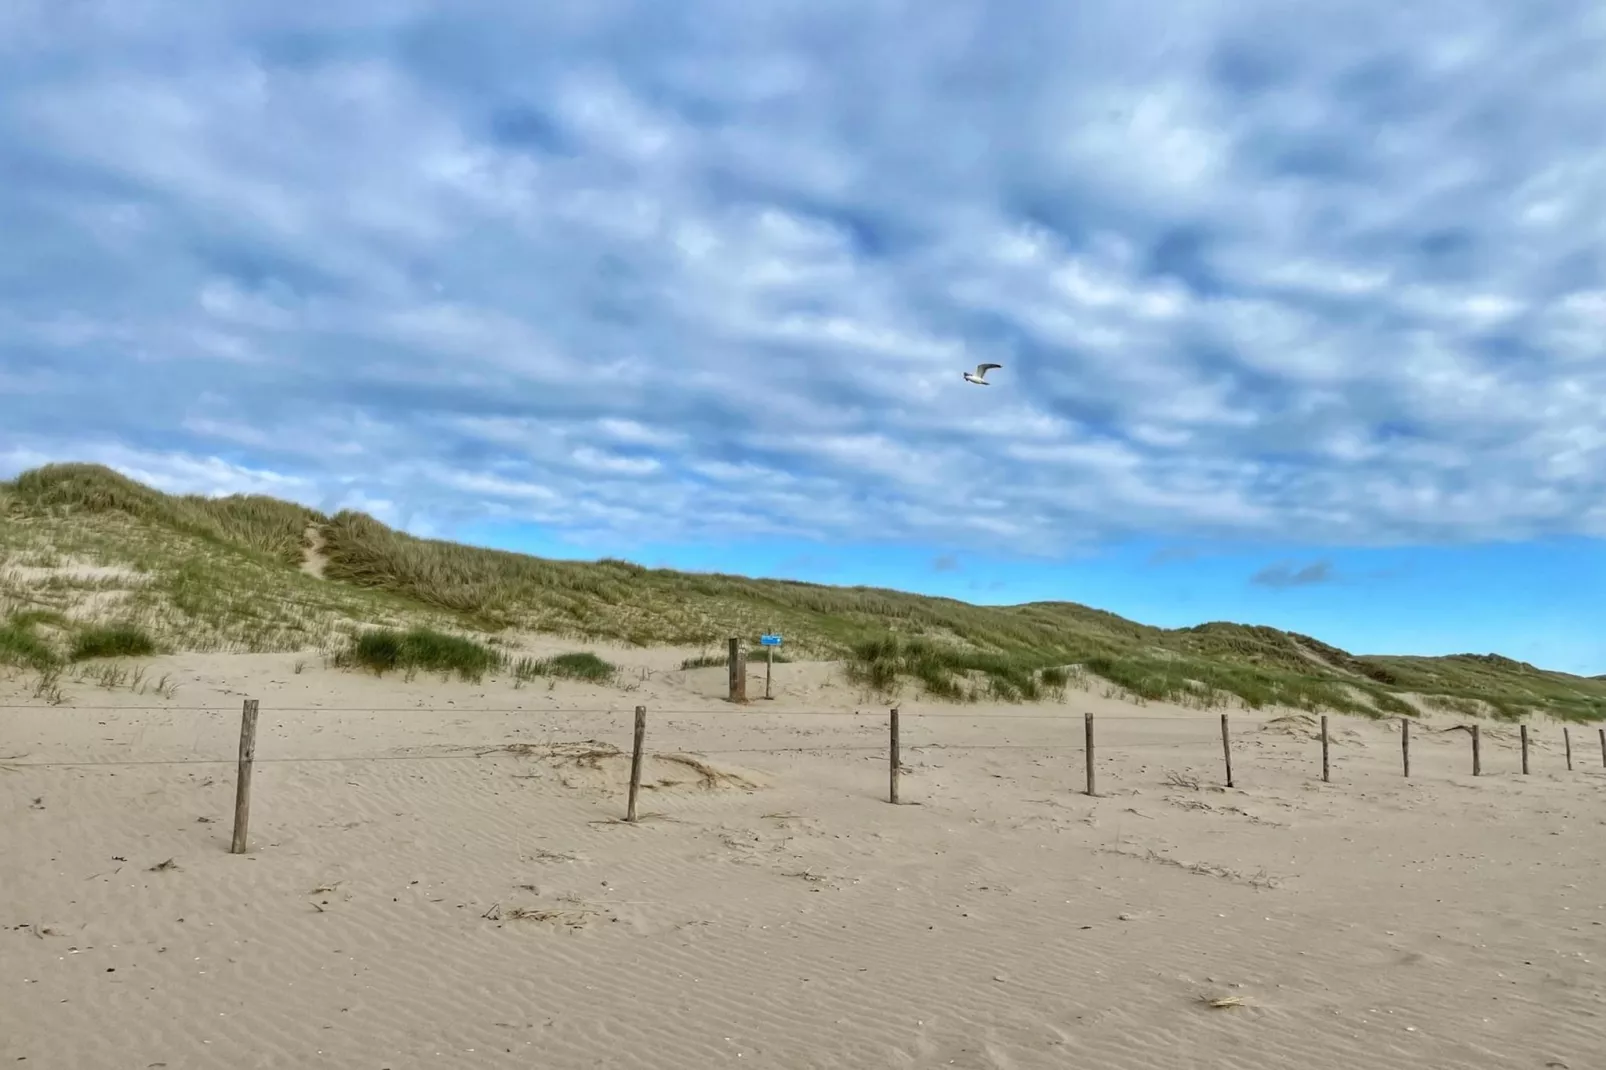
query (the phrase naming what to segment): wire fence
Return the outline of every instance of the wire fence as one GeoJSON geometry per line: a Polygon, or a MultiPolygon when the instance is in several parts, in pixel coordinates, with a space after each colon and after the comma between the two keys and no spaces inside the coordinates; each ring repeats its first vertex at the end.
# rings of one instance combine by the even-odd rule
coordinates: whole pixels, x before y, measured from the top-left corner
{"type": "MultiPolygon", "coordinates": [[[[223,732],[240,716],[239,708],[217,704],[185,706],[148,704],[46,706],[0,704],[0,731],[7,713],[28,712],[53,725],[71,713],[105,718],[98,723],[139,730],[139,738],[126,741],[128,745],[148,744],[157,729],[174,730],[165,742],[169,748],[186,745],[212,753],[160,759],[85,758],[57,761],[25,760],[32,767],[185,764],[213,764],[234,760],[225,755],[223,732]],[[197,734],[185,740],[178,720],[186,716],[197,734]],[[217,737],[203,742],[201,733],[217,737]]],[[[295,729],[305,738],[330,726],[360,720],[392,727],[413,718],[425,719],[431,727],[463,727],[470,718],[481,722],[481,730],[498,718],[504,732],[529,732],[554,727],[575,731],[579,726],[560,724],[564,719],[629,718],[637,707],[629,706],[314,706],[277,706],[263,710],[264,724],[273,725],[272,716],[300,718],[293,726],[281,719],[276,726],[295,729]]],[[[653,718],[662,728],[723,729],[730,734],[759,734],[767,739],[774,722],[801,719],[851,726],[866,734],[886,720],[887,710],[802,709],[759,707],[652,707],[653,718]]],[[[1001,742],[959,742],[930,739],[919,742],[923,749],[978,750],[1068,750],[1076,748],[1044,740],[1012,742],[1007,726],[1081,726],[1084,717],[1079,713],[943,710],[902,710],[905,720],[976,728],[1007,737],[1001,742]]],[[[444,754],[257,755],[258,763],[456,759],[476,748],[466,744],[444,754]]],[[[718,753],[794,753],[826,749],[870,752],[885,749],[879,745],[808,743],[789,746],[719,745],[718,753]]],[[[1121,725],[1174,725],[1191,719],[1174,715],[1120,717],[1121,725]]],[[[1138,746],[1167,746],[1166,741],[1134,742],[1138,746]]],[[[602,724],[587,723],[585,730],[602,731],[602,724]]],[[[0,741],[0,761],[8,760],[0,741]]],[[[24,760],[22,755],[10,755],[10,762],[24,760]]],[[[107,745],[123,745],[108,738],[107,745]]]]}
{"type": "MultiPolygon", "coordinates": [[[[888,800],[896,804],[910,754],[1016,752],[1079,756],[1085,796],[1099,795],[1098,774],[1115,770],[1098,752],[1186,752],[1196,765],[1201,742],[1219,748],[1220,787],[1238,787],[1234,766],[1269,727],[1282,731],[1275,740],[1308,749],[1312,775],[1330,784],[1335,770],[1335,750],[1353,741],[1331,734],[1328,716],[1299,715],[1247,720],[1235,728],[1231,716],[1190,715],[1097,717],[1091,713],[930,710],[798,710],[737,707],[653,709],[660,730],[688,743],[686,731],[710,727],[767,734],[778,721],[801,718],[836,719],[862,733],[887,732],[878,742],[807,740],[785,745],[760,740],[687,748],[698,755],[885,755],[888,800]],[[926,722],[991,731],[1016,723],[1049,730],[1045,736],[1029,740],[945,739],[918,727],[926,722]],[[1207,733],[1178,732],[1179,726],[1207,728],[1207,733]],[[1109,729],[1120,737],[1111,748],[1109,729]]],[[[219,738],[206,748],[213,753],[154,758],[80,756],[51,761],[0,743],[0,774],[44,770],[199,766],[236,768],[235,854],[245,851],[253,768],[258,765],[464,761],[525,747],[524,753],[596,744],[604,756],[624,757],[627,752],[594,739],[601,725],[578,726],[549,723],[571,717],[633,717],[635,730],[630,765],[628,821],[635,821],[648,707],[469,707],[447,706],[371,707],[285,706],[269,714],[393,718],[407,714],[424,714],[439,728],[461,727],[463,718],[493,716],[510,720],[500,742],[428,744],[439,749],[416,753],[257,754],[261,710],[257,700],[244,700],[239,716],[238,752],[228,756],[219,738]],[[527,737],[510,744],[507,735],[527,737]]],[[[1454,725],[1429,733],[1427,725],[1403,717],[1389,726],[1399,733],[1399,775],[1412,778],[1412,742],[1464,731],[1469,749],[1467,773],[1486,776],[1485,756],[1520,756],[1521,774],[1533,772],[1535,751],[1554,749],[1527,726],[1454,725]]],[[[101,744],[113,749],[149,743],[142,733],[167,726],[149,715],[186,715],[218,732],[232,732],[234,711],[219,704],[202,706],[119,705],[60,707],[0,705],[0,713],[120,715],[97,723],[110,727],[115,719],[136,732],[134,739],[103,738],[101,744]]],[[[1606,728],[1598,728],[1599,766],[1584,755],[1585,739],[1575,740],[1573,726],[1561,726],[1565,770],[1573,773],[1580,764],[1606,770],[1606,728]]],[[[302,736],[325,730],[320,720],[291,721],[268,721],[270,729],[296,729],[302,736]]]]}
{"type": "MultiPolygon", "coordinates": [[[[54,761],[29,760],[26,755],[0,755],[0,771],[19,771],[29,769],[49,769],[184,766],[226,766],[236,764],[236,759],[228,757],[155,759],[97,759],[54,761]]],[[[357,764],[395,762],[458,761],[500,751],[501,746],[469,748],[447,753],[415,754],[314,755],[267,757],[254,758],[255,765],[290,765],[308,763],[340,763],[357,764]]],[[[688,748],[698,753],[717,756],[744,754],[769,755],[828,753],[885,754],[886,745],[816,745],[753,747],[706,747],[688,748]]],[[[1001,744],[961,744],[918,742],[905,745],[907,749],[921,751],[983,752],[1084,753],[1081,745],[1001,744]]],[[[1189,741],[1171,742],[1124,743],[1117,746],[1120,751],[1179,749],[1189,741]]]]}
{"type": "MultiPolygon", "coordinates": [[[[570,707],[546,706],[418,706],[399,707],[275,706],[265,713],[382,717],[416,714],[438,725],[461,724],[450,719],[464,716],[627,717],[646,706],[570,707]]],[[[855,722],[868,730],[887,722],[888,710],[768,709],[653,706],[649,711],[662,725],[674,727],[669,718],[711,718],[720,726],[762,731],[759,721],[816,718],[855,722]]],[[[1093,714],[1044,712],[924,710],[898,708],[904,723],[958,722],[989,729],[1017,722],[1084,728],[1093,714]]],[[[145,705],[78,705],[0,704],[0,714],[11,712],[47,714],[52,721],[66,713],[119,714],[205,714],[212,720],[211,727],[227,727],[240,713],[239,707],[217,704],[201,706],[145,705]]],[[[237,759],[224,755],[160,759],[78,759],[58,761],[29,760],[26,754],[6,754],[0,742],[0,761],[8,768],[60,768],[90,766],[146,766],[232,763],[237,759]]],[[[257,756],[257,764],[336,761],[399,761],[458,760],[500,745],[459,745],[443,753],[257,756]]],[[[1078,742],[954,742],[918,738],[909,744],[922,750],[1084,752],[1087,743],[1078,732],[1078,742]]],[[[1459,724],[1437,729],[1438,733],[1465,731],[1472,745],[1476,773],[1481,773],[1478,751],[1520,738],[1523,753],[1540,744],[1526,726],[1499,726],[1489,735],[1477,724],[1459,724]]],[[[1217,718],[1206,715],[1121,715],[1098,720],[1105,732],[1143,726],[1215,725],[1217,718]]],[[[713,753],[794,753],[814,751],[877,752],[887,749],[883,744],[807,744],[787,746],[718,746],[698,749],[713,753]]],[[[1157,739],[1124,738],[1114,745],[1120,750],[1179,748],[1198,744],[1203,738],[1170,736],[1157,739]]],[[[1219,715],[1223,744],[1230,748],[1231,732],[1243,736],[1291,718],[1253,719],[1233,727],[1228,715],[1219,715]]],[[[1327,717],[1310,717],[1312,738],[1329,751],[1340,741],[1327,735],[1327,717]]],[[[1412,718],[1399,718],[1405,775],[1410,776],[1409,758],[1412,718]]],[[[1563,727],[1563,740],[1571,769],[1574,746],[1570,727],[1563,727]]],[[[1600,728],[1601,764],[1606,769],[1606,728],[1600,728]]],[[[145,730],[162,725],[147,721],[130,726],[145,730]]],[[[512,723],[509,728],[531,731],[532,725],[512,723]]],[[[321,722],[305,722],[297,727],[321,726],[321,722]]]]}

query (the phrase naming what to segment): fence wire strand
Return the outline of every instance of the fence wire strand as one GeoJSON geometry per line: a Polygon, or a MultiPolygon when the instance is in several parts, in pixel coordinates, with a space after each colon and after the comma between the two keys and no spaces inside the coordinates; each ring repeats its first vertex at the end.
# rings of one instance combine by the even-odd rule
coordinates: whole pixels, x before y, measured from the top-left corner
{"type": "MultiPolygon", "coordinates": [[[[263,705],[263,714],[275,713],[388,714],[398,713],[463,714],[555,714],[632,715],[636,706],[566,708],[554,707],[348,707],[263,705]]],[[[662,708],[643,702],[651,716],[790,717],[798,716],[884,718],[890,708],[872,708],[858,711],[739,707],[662,708]]],[[[226,714],[239,712],[236,706],[78,705],[0,704],[0,711],[105,712],[181,712],[226,714]]],[[[967,719],[981,721],[1016,720],[1082,721],[1083,713],[1031,713],[943,711],[898,707],[903,717],[918,719],[967,719]]],[[[1114,714],[1108,719],[1123,722],[1183,722],[1196,719],[1191,715],[1138,715],[1114,714]]],[[[1200,711],[1198,719],[1219,717],[1219,713],[1200,711]]]]}
{"type": "MultiPolygon", "coordinates": [[[[445,754],[254,757],[254,765],[346,762],[364,764],[398,761],[460,761],[509,752],[507,743],[485,745],[445,754]]],[[[90,760],[57,762],[17,761],[25,755],[12,756],[0,755],[0,772],[28,769],[235,765],[238,758],[151,759],[147,760],[90,760]]],[[[768,747],[719,747],[652,750],[648,754],[689,754],[715,756],[737,754],[814,754],[857,753],[886,755],[886,744],[839,745],[768,747]]],[[[906,752],[941,751],[974,752],[1007,751],[1031,751],[1041,753],[1083,753],[1082,745],[923,743],[904,740],[902,747],[906,752]]],[[[1201,741],[1185,739],[1108,745],[1101,744],[1101,748],[1118,752],[1123,750],[1174,748],[1196,744],[1201,741]]],[[[559,746],[595,740],[529,744],[525,741],[515,741],[510,745],[559,746]]]]}
{"type": "MultiPolygon", "coordinates": [[[[362,707],[284,706],[262,710],[268,719],[275,714],[383,715],[419,713],[443,720],[457,714],[514,717],[622,715],[632,713],[635,707],[362,707]]],[[[460,761],[508,752],[510,745],[556,746],[597,740],[552,740],[538,741],[513,739],[472,745],[450,744],[454,749],[446,753],[255,756],[254,765],[460,761]]],[[[759,728],[758,718],[835,717],[867,724],[884,723],[888,710],[804,710],[739,707],[663,709],[641,704],[666,727],[673,727],[673,719],[711,718],[728,727],[744,724],[759,728]]],[[[1208,735],[1125,741],[1099,739],[1099,749],[1106,753],[1175,750],[1219,740],[1213,731],[1218,714],[1188,715],[1110,715],[1100,720],[1105,733],[1118,734],[1123,726],[1138,724],[1188,724],[1213,729],[1208,735]]],[[[25,753],[0,755],[0,774],[36,769],[72,769],[207,766],[235,766],[236,756],[159,759],[95,759],[72,761],[28,761],[25,753]]],[[[1047,722],[1078,729],[1085,722],[1083,713],[976,712],[960,710],[927,711],[899,708],[906,731],[924,721],[961,721],[979,727],[1012,721],[1047,722]]],[[[657,754],[739,755],[822,755],[841,754],[886,755],[886,743],[858,743],[747,747],[714,746],[656,750],[657,754]]],[[[978,743],[923,741],[905,735],[903,745],[908,753],[937,752],[971,753],[1028,751],[1041,754],[1085,754],[1085,743],[978,743]]],[[[201,713],[222,716],[238,714],[234,706],[50,706],[30,705],[0,705],[0,711],[79,711],[99,713],[201,713]]],[[[1252,715],[1247,722],[1232,726],[1231,738],[1242,741],[1258,738],[1256,727],[1266,722],[1252,715]]],[[[1502,741],[1491,733],[1483,742],[1491,750],[1503,750],[1502,741]]]]}

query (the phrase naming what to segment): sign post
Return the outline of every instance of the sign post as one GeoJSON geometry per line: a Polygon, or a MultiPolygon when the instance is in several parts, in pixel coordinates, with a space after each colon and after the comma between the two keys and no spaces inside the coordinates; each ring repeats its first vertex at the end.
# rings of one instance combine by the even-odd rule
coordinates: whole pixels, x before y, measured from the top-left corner
{"type": "Polygon", "coordinates": [[[766,651],[766,682],[764,698],[768,701],[772,699],[771,687],[773,667],[774,652],[776,648],[782,644],[782,636],[775,633],[767,633],[760,636],[760,642],[766,651]]]}

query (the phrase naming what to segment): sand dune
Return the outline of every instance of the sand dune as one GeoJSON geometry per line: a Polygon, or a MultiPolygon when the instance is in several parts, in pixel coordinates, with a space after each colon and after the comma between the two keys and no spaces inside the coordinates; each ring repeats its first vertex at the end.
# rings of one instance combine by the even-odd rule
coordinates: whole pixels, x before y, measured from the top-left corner
{"type": "Polygon", "coordinates": [[[1072,693],[1063,704],[955,708],[903,702],[904,806],[886,804],[885,710],[837,684],[829,666],[777,666],[778,700],[737,709],[721,702],[723,669],[680,671],[677,652],[618,653],[627,689],[381,679],[338,673],[296,656],[182,656],[153,666],[181,683],[173,699],[75,686],[63,706],[39,706],[20,682],[0,684],[0,987],[0,1060],[25,1067],[844,1067],[1367,1068],[1600,1066],[1606,909],[1599,896],[1606,778],[1594,729],[1574,729],[1575,770],[1565,770],[1558,726],[1534,726],[1533,775],[1521,777],[1513,732],[1484,726],[1484,777],[1471,777],[1468,736],[1431,717],[1413,729],[1413,779],[1401,778],[1397,726],[1332,717],[1333,783],[1323,785],[1313,719],[1233,711],[1236,790],[1223,789],[1218,715],[1072,693]],[[247,694],[262,701],[250,854],[228,854],[239,702],[247,694]],[[621,822],[634,705],[650,708],[641,822],[621,822]],[[1082,796],[1082,712],[1098,714],[1098,797],[1082,796]]]}

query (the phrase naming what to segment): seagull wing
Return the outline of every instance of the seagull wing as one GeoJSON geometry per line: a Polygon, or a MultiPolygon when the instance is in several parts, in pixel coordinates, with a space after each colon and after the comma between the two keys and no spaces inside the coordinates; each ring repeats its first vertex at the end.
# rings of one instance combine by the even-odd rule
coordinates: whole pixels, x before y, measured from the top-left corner
{"type": "Polygon", "coordinates": [[[1000,369],[1002,365],[995,363],[983,363],[978,366],[975,374],[979,377],[983,377],[990,369],[1000,369]]]}

